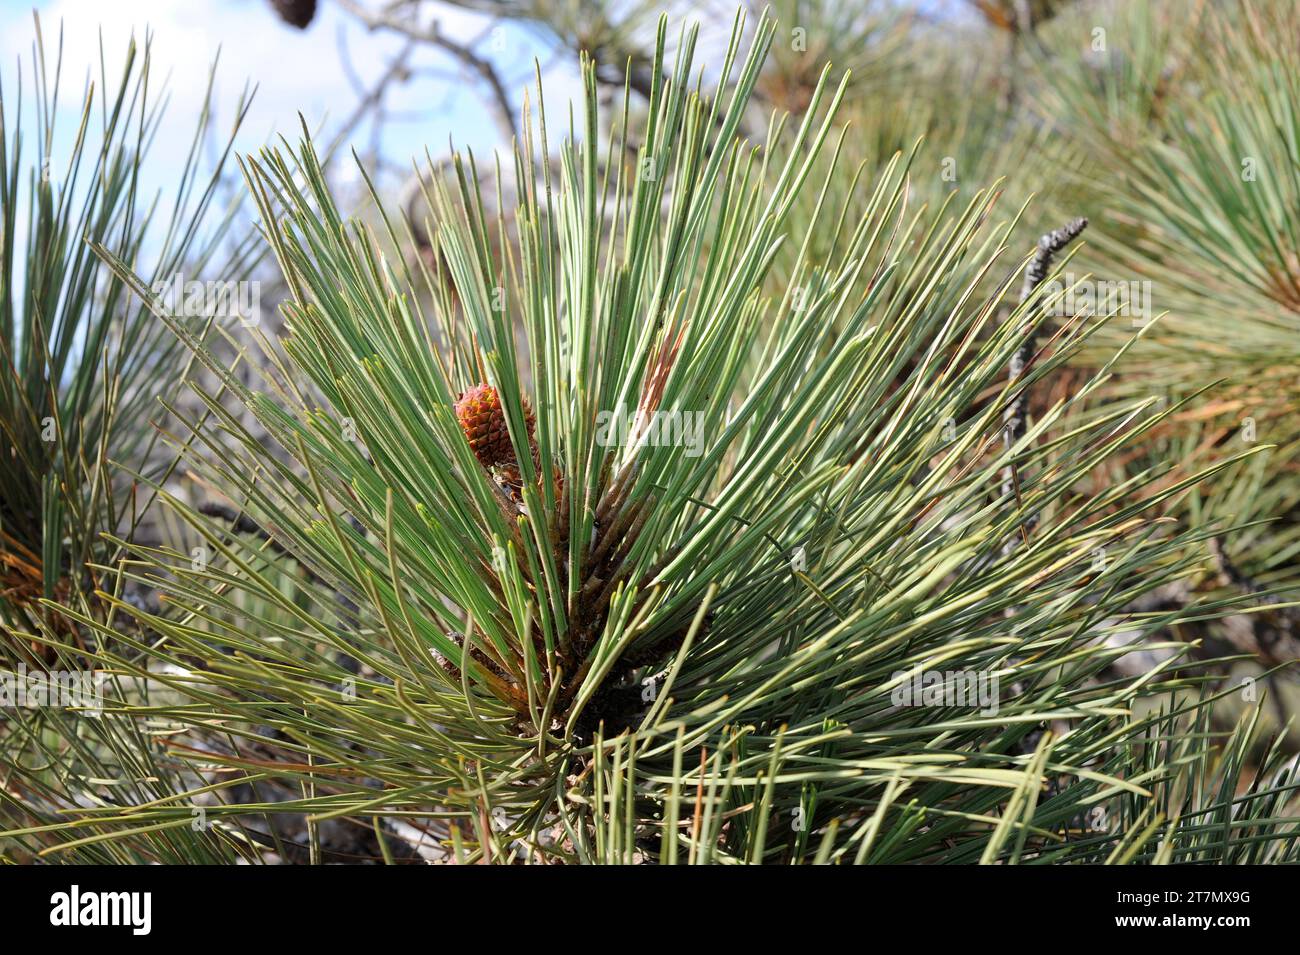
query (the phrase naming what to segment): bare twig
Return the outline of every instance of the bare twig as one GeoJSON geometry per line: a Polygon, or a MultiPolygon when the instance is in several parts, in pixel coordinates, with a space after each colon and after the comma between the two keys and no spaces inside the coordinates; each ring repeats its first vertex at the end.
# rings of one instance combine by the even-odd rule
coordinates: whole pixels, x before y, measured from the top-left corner
{"type": "MultiPolygon", "coordinates": [[[[1082,233],[1087,225],[1087,218],[1076,218],[1062,227],[1044,235],[1039,239],[1037,250],[1027,265],[1020,295],[1020,304],[1024,304],[1050,272],[1054,258],[1082,233]]],[[[1028,387],[1022,387],[1012,397],[1003,413],[1003,445],[1008,454],[1024,435],[1029,398],[1028,387]]],[[[1039,333],[1043,330],[1031,317],[1025,323],[1020,345],[1013,354],[1009,363],[1008,376],[1012,386],[1024,376],[1036,352],[1039,333]]],[[[1002,471],[1002,495],[1007,499],[1019,496],[1019,483],[1015,465],[1011,461],[1002,471]]],[[[1005,544],[1004,553],[1009,553],[1014,547],[1014,536],[1005,544]]]]}
{"type": "Polygon", "coordinates": [[[463,43],[445,34],[437,20],[421,24],[414,6],[410,18],[401,18],[394,13],[392,5],[376,10],[370,10],[354,0],[339,0],[339,5],[370,30],[384,30],[404,36],[414,43],[423,43],[437,47],[455,58],[466,71],[477,77],[487,92],[484,98],[491,109],[493,117],[504,144],[512,143],[517,135],[514,111],[506,88],[491,60],[475,52],[471,44],[463,43]]]}
{"type": "MultiPolygon", "coordinates": [[[[1086,227],[1087,219],[1078,218],[1040,238],[1036,251],[1026,267],[1019,301],[1022,306],[1049,274],[1055,256],[1069,245],[1086,227]]],[[[1009,402],[1003,414],[1003,446],[1008,456],[1025,433],[1029,394],[1027,387],[1022,386],[1009,402]]],[[[1040,328],[1031,316],[1026,319],[1019,346],[1013,354],[1008,369],[1009,382],[1013,385],[1023,377],[1036,352],[1040,328]]],[[[1010,459],[1002,471],[1002,492],[1004,500],[1015,497],[1020,504],[1019,480],[1015,463],[1010,459]]],[[[1018,749],[1019,755],[1027,755],[1036,749],[1046,727],[1033,731],[1021,740],[1018,749]]],[[[1003,544],[1002,553],[1008,557],[1016,551],[1018,537],[1011,533],[1003,544]]],[[[1027,543],[1028,535],[1034,524],[1031,516],[1020,523],[1019,536],[1027,543]]],[[[1055,778],[1049,780],[1048,792],[1054,795],[1060,785],[1055,778]]],[[[1007,607],[1006,613],[1009,618],[1016,613],[1015,607],[1007,607]]],[[[1022,687],[1017,683],[1012,692],[1022,692],[1022,687]]]]}
{"type": "Polygon", "coordinates": [[[383,100],[390,86],[396,82],[403,82],[409,78],[408,60],[415,46],[415,42],[408,42],[390,63],[385,71],[371,88],[362,96],[351,114],[341,125],[326,150],[322,165],[327,167],[337,154],[339,148],[367,117],[373,115],[377,127],[384,117],[383,100]]]}

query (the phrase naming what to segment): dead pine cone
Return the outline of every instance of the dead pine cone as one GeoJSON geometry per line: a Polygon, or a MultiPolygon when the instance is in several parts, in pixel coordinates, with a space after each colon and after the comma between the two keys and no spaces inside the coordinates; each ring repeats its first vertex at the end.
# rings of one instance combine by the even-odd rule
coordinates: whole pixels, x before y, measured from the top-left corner
{"type": "MultiPolygon", "coordinates": [[[[0,596],[8,599],[32,617],[42,619],[57,635],[80,643],[75,627],[69,619],[40,605],[42,594],[42,583],[40,579],[24,577],[18,572],[4,573],[3,554],[0,554],[0,596]]],[[[37,639],[10,644],[10,650],[17,650],[25,662],[51,667],[56,661],[58,653],[56,648],[37,639]]],[[[61,603],[67,602],[69,590],[69,580],[65,577],[57,583],[54,596],[61,603]]],[[[0,635],[0,658],[4,655],[4,643],[8,638],[0,635]]]]}
{"type": "Polygon", "coordinates": [[[271,0],[271,5],[276,12],[284,22],[299,29],[305,29],[312,21],[315,15],[317,7],[317,0],[271,0]]]}

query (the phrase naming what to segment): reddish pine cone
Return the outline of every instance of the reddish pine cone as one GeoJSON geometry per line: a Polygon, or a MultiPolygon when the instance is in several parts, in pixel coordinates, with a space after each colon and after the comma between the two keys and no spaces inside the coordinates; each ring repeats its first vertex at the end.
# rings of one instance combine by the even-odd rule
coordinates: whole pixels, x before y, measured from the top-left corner
{"type": "MultiPolygon", "coordinates": [[[[486,468],[513,465],[517,463],[506,420],[499,397],[494,389],[485,382],[471,387],[458,398],[455,407],[456,417],[478,461],[486,468]]],[[[524,408],[529,444],[532,445],[535,422],[534,417],[525,400],[524,408]]]]}

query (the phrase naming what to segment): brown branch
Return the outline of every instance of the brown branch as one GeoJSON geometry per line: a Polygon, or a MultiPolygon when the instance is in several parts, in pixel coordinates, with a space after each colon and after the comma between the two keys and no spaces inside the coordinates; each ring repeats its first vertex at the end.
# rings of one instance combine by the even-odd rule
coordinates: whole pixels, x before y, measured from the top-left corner
{"type": "MultiPolygon", "coordinates": [[[[409,78],[410,72],[407,63],[415,45],[412,41],[404,46],[372,88],[362,96],[350,116],[343,122],[326,150],[322,166],[327,167],[336,155],[339,148],[368,115],[374,113],[377,125],[383,118],[382,102],[390,85],[396,82],[403,82],[409,78]]],[[[341,60],[346,63],[346,49],[341,54],[341,60]]]]}
{"type": "Polygon", "coordinates": [[[485,97],[504,143],[513,143],[518,133],[514,118],[514,111],[505,86],[491,61],[475,52],[471,47],[444,34],[437,19],[423,25],[418,18],[418,11],[414,10],[409,18],[399,18],[387,8],[377,11],[370,11],[354,0],[338,0],[342,7],[370,30],[384,30],[404,36],[413,42],[431,45],[443,50],[457,60],[465,70],[477,76],[488,92],[485,97]]]}

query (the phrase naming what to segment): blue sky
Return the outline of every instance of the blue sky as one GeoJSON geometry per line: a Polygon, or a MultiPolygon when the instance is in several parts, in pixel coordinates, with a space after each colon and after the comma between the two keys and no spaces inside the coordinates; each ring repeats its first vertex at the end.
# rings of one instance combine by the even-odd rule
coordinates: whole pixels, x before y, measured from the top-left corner
{"type": "MultiPolygon", "coordinates": [[[[101,28],[110,68],[120,63],[129,35],[143,38],[146,26],[153,31],[154,77],[166,77],[171,99],[167,112],[175,137],[161,136],[154,146],[152,169],[159,177],[181,166],[189,143],[192,121],[201,105],[210,65],[220,51],[217,100],[219,128],[227,128],[245,82],[257,85],[257,93],[238,142],[242,150],[253,150],[279,133],[295,138],[300,111],[312,126],[330,131],[352,113],[359,98],[342,67],[340,44],[347,46],[355,73],[367,84],[377,78],[403,41],[392,36],[371,33],[332,3],[322,0],[316,19],[305,32],[283,25],[265,0],[133,0],[129,3],[100,0],[53,0],[36,4],[49,52],[53,51],[61,24],[64,32],[64,120],[75,121],[87,67],[99,62],[99,35],[101,28]]],[[[471,84],[455,75],[454,65],[444,57],[429,51],[416,64],[441,70],[449,76],[419,76],[392,89],[387,103],[399,115],[384,126],[383,153],[390,161],[404,164],[428,147],[435,157],[445,151],[449,135],[460,145],[483,152],[498,144],[499,134],[471,84]]],[[[33,30],[31,0],[0,0],[0,74],[9,100],[15,90],[16,59],[22,57],[24,88],[29,92],[33,30]]],[[[530,75],[534,56],[547,57],[542,39],[519,26],[507,25],[496,46],[486,42],[477,49],[497,61],[512,95],[519,97],[530,75]]],[[[463,37],[477,36],[490,23],[474,15],[446,6],[439,18],[445,33],[463,37]]],[[[574,78],[548,74],[562,96],[576,88],[574,78]]],[[[370,146],[370,129],[363,125],[351,139],[361,152],[370,146]]]]}
{"type": "MultiPolygon", "coordinates": [[[[210,65],[221,51],[217,83],[217,129],[227,129],[245,83],[257,85],[256,96],[236,146],[250,152],[281,134],[297,139],[299,111],[325,143],[356,106],[358,95],[342,66],[341,46],[346,44],[355,73],[367,85],[380,75],[403,42],[398,36],[370,32],[332,1],[321,0],[315,20],[305,32],[282,24],[266,0],[48,0],[36,3],[50,52],[63,28],[65,70],[61,116],[67,140],[73,135],[86,69],[98,66],[101,29],[110,68],[120,63],[129,36],[142,39],[147,26],[153,32],[154,77],[167,79],[170,101],[164,133],[154,144],[144,175],[147,183],[163,187],[176,179],[189,147],[192,122],[202,104],[210,65]]],[[[435,158],[445,154],[449,138],[481,155],[501,144],[499,132],[473,85],[446,55],[426,48],[414,65],[441,70],[442,76],[420,75],[391,89],[387,105],[399,115],[385,124],[381,150],[388,161],[404,168],[427,148],[435,158]]],[[[548,110],[557,116],[579,87],[571,53],[554,61],[539,31],[507,22],[496,42],[482,42],[475,50],[495,61],[518,109],[524,87],[532,82],[534,57],[551,66],[545,73],[548,110]]],[[[32,0],[0,0],[0,77],[11,105],[19,57],[30,106],[32,30],[32,0]]],[[[482,35],[490,21],[450,5],[439,5],[438,19],[445,34],[466,38],[482,35]]],[[[955,0],[927,0],[919,7],[945,17],[964,7],[955,0]]],[[[362,125],[350,140],[364,154],[370,145],[370,128],[362,125]]],[[[351,163],[340,163],[334,173],[346,185],[351,163]]],[[[705,32],[730,26],[705,20],[705,32]]],[[[664,2],[689,11],[690,4],[664,2]]]]}

